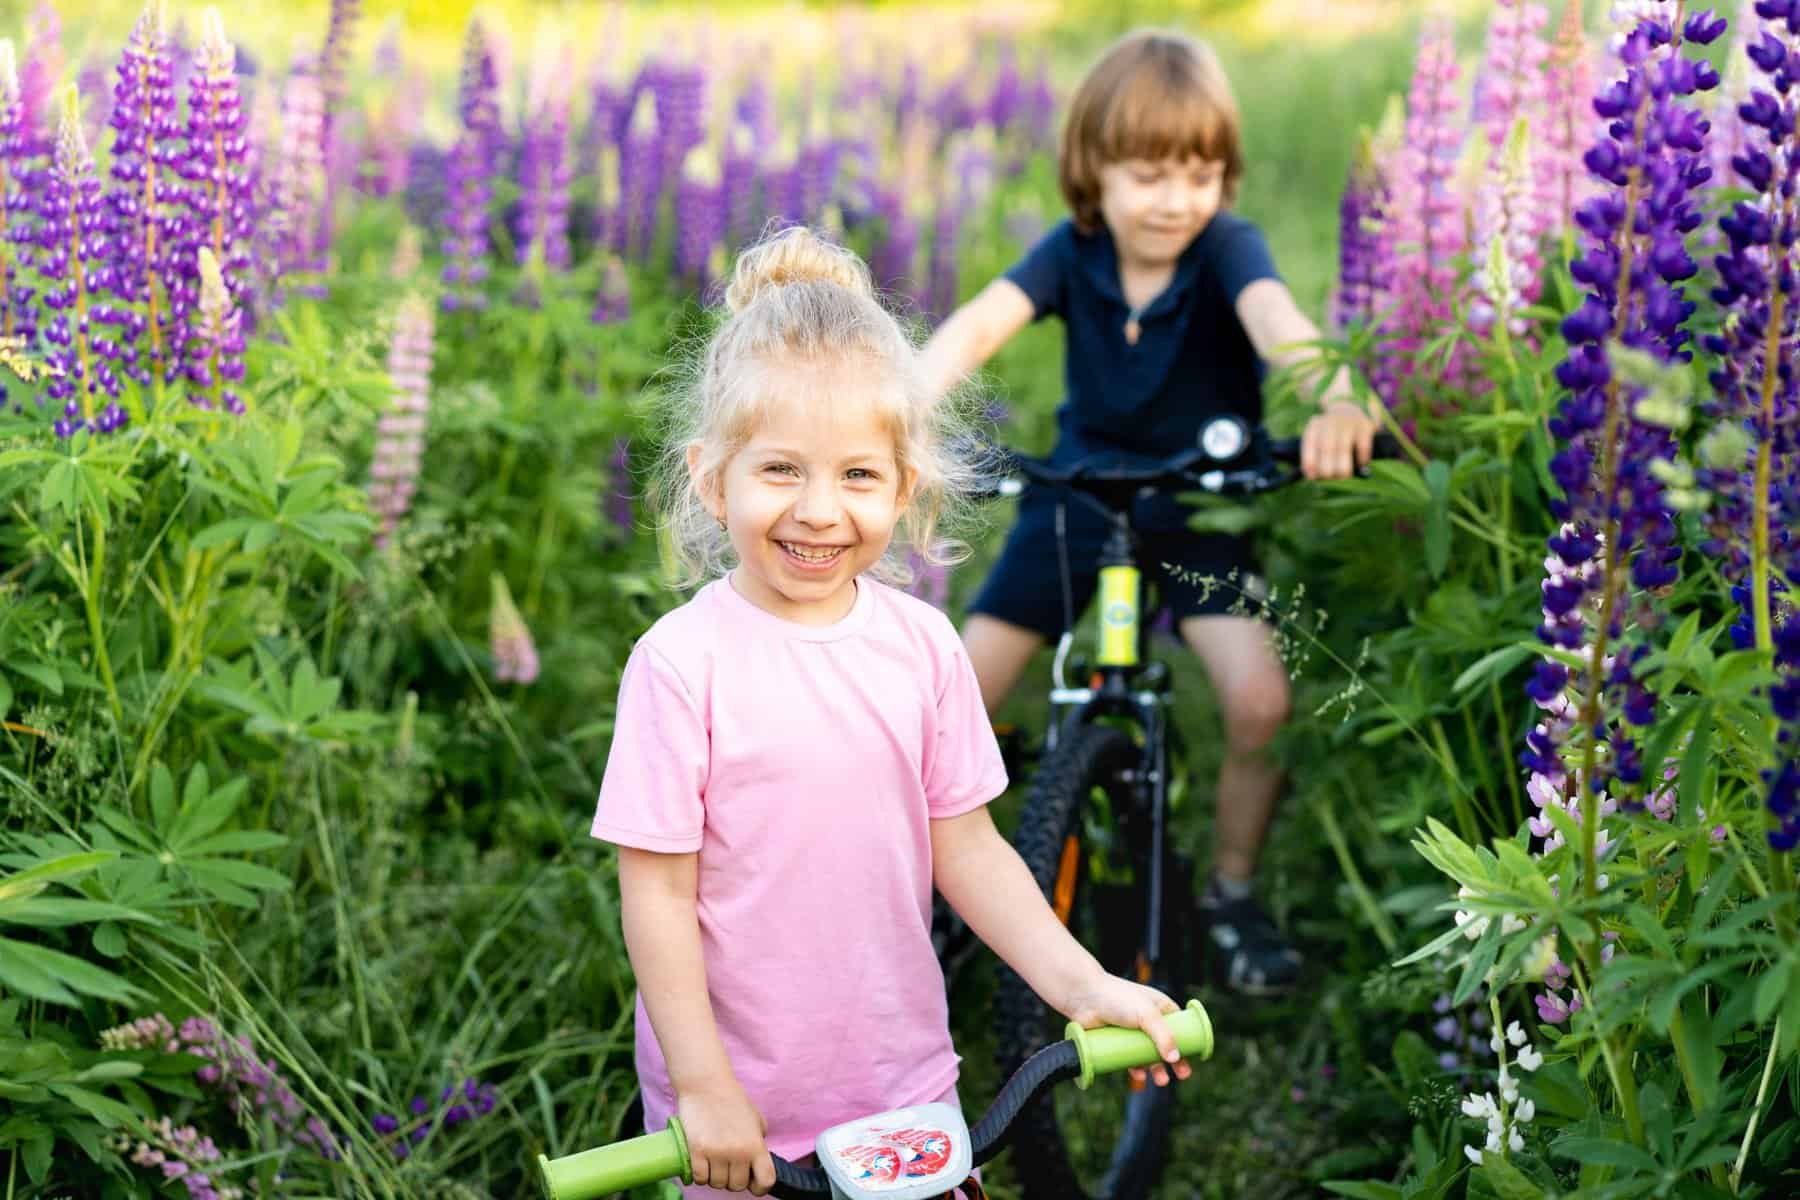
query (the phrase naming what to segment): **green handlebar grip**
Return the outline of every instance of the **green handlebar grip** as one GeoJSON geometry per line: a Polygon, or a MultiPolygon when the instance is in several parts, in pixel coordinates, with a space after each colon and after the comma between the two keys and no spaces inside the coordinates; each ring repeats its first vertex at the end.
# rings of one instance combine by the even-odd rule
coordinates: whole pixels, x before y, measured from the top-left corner
{"type": "Polygon", "coordinates": [[[540,1153],[538,1163],[546,1200],[589,1200],[665,1179],[678,1177],[685,1183],[692,1182],[691,1166],[684,1132],[678,1118],[670,1118],[668,1129],[551,1160],[540,1153]]]}
{"type": "MultiPolygon", "coordinates": [[[[1162,1061],[1149,1035],[1135,1028],[1109,1027],[1086,1029],[1071,1021],[1065,1029],[1065,1036],[1076,1044],[1081,1065],[1077,1085],[1085,1090],[1097,1075],[1135,1067],[1148,1066],[1162,1061]]],[[[1184,1058],[1204,1060],[1211,1057],[1214,1047],[1213,1031],[1209,1016],[1199,1001],[1194,999],[1181,1011],[1166,1015],[1166,1020],[1184,1058]]]]}

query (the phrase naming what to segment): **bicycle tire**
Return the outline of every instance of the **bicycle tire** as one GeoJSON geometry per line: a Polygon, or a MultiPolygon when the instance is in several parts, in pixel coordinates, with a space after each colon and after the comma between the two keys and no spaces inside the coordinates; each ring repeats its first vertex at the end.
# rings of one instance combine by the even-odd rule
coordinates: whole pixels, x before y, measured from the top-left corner
{"type": "MultiPolygon", "coordinates": [[[[1026,1200],[1143,1200],[1159,1180],[1167,1157],[1173,1105],[1171,1089],[1150,1085],[1128,1094],[1106,1169],[1098,1180],[1080,1179],[1051,1097],[1042,1097],[1023,1112],[1014,1128],[1012,1162],[1026,1200]]],[[[1087,725],[1072,728],[1057,750],[1039,766],[1020,818],[1013,842],[1047,899],[1057,904],[1056,885],[1070,839],[1075,839],[1074,892],[1086,885],[1087,856],[1082,813],[1095,787],[1117,797],[1129,787],[1121,774],[1140,763],[1140,751],[1129,733],[1111,726],[1087,725]]],[[[995,993],[996,1053],[1003,1078],[1038,1049],[1062,1033],[1058,1019],[1014,971],[1001,966],[995,993]]],[[[1075,905],[1072,892],[1066,899],[1072,930],[1099,955],[1098,930],[1079,928],[1084,906],[1075,905]]],[[[1178,981],[1160,979],[1153,981],[1168,989],[1178,981]]]]}

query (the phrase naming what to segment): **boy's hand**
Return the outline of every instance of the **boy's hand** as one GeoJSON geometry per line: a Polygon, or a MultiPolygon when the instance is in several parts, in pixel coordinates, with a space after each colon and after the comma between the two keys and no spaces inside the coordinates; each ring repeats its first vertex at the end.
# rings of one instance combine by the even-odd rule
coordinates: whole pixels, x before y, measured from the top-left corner
{"type": "Polygon", "coordinates": [[[1300,464],[1302,473],[1306,479],[1332,479],[1349,477],[1355,469],[1367,464],[1371,456],[1373,439],[1377,430],[1376,422],[1355,403],[1339,399],[1327,405],[1323,412],[1309,421],[1303,432],[1300,464]]]}
{"type": "Polygon", "coordinates": [[[772,1189],[776,1179],[773,1163],[765,1143],[766,1121],[734,1078],[698,1091],[679,1092],[676,1105],[688,1145],[694,1184],[764,1195],[772,1189]]]}
{"type": "Polygon", "coordinates": [[[1175,1039],[1163,1016],[1177,1011],[1179,1007],[1172,999],[1156,989],[1115,976],[1103,973],[1078,995],[1064,1015],[1086,1028],[1110,1025],[1141,1029],[1151,1037],[1167,1066],[1160,1063],[1152,1068],[1132,1068],[1128,1073],[1135,1083],[1141,1084],[1148,1075],[1159,1086],[1167,1085],[1171,1076],[1186,1080],[1191,1074],[1191,1066],[1181,1057],[1175,1039]]]}

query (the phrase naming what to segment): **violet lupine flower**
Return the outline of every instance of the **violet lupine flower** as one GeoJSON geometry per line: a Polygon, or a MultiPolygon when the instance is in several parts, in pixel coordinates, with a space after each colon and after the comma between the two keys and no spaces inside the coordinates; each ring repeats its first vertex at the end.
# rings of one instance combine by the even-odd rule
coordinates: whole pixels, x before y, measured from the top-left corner
{"type": "Polygon", "coordinates": [[[369,489],[371,507],[380,519],[374,542],[378,548],[386,548],[395,529],[410,507],[420,471],[430,396],[430,375],[434,349],[434,316],[432,306],[418,295],[408,296],[399,307],[390,342],[387,367],[393,394],[389,410],[379,418],[369,489]]]}
{"type": "Polygon", "coordinates": [[[885,292],[907,295],[920,305],[917,287],[916,262],[922,230],[920,222],[908,210],[903,189],[894,186],[878,185],[872,189],[872,208],[875,219],[882,227],[870,263],[875,282],[885,292]]]}
{"type": "Polygon", "coordinates": [[[330,1162],[343,1156],[331,1127],[307,1111],[275,1061],[259,1059],[248,1036],[229,1037],[211,1020],[200,1015],[184,1019],[178,1029],[183,1051],[207,1061],[195,1071],[195,1082],[224,1096],[228,1107],[248,1128],[255,1129],[267,1124],[274,1132],[312,1150],[330,1162]]]}
{"type": "Polygon", "coordinates": [[[1015,46],[1009,41],[1001,45],[998,52],[998,62],[992,87],[985,105],[985,118],[997,133],[1005,133],[1026,110],[1027,98],[1024,85],[1018,70],[1015,46]]]}
{"type": "Polygon", "coordinates": [[[619,155],[620,214],[613,224],[613,249],[620,254],[636,253],[640,258],[647,258],[654,240],[664,176],[662,146],[657,129],[656,101],[653,93],[647,88],[639,92],[626,128],[619,155]]]}
{"type": "MultiPolygon", "coordinates": [[[[1542,244],[1553,214],[1533,196],[1542,175],[1533,165],[1537,144],[1516,128],[1522,120],[1527,130],[1542,126],[1549,110],[1545,69],[1550,48],[1539,36],[1549,17],[1543,6],[1528,0],[1500,0],[1490,23],[1483,86],[1474,117],[1485,129],[1489,145],[1488,174],[1506,180],[1508,167],[1526,172],[1499,188],[1478,188],[1476,222],[1479,232],[1474,245],[1478,268],[1483,258],[1493,256],[1495,239],[1507,262],[1514,307],[1535,302],[1541,290],[1542,244]]],[[[1479,329],[1491,317],[1499,288],[1480,288],[1486,303],[1471,312],[1479,329]]]]}
{"type": "MultiPolygon", "coordinates": [[[[1557,369],[1557,379],[1569,392],[1549,428],[1561,444],[1550,469],[1564,496],[1552,500],[1552,512],[1566,526],[1548,544],[1562,562],[1576,569],[1601,554],[1599,570],[1588,576],[1567,575],[1545,591],[1545,610],[1558,617],[1580,612],[1586,635],[1549,622],[1539,635],[1552,644],[1592,643],[1588,678],[1580,686],[1582,709],[1573,729],[1585,739],[1582,769],[1571,773],[1583,812],[1584,885],[1594,890],[1597,796],[1614,781],[1624,789],[1641,783],[1643,763],[1629,730],[1654,718],[1655,699],[1636,672],[1647,647],[1622,645],[1634,596],[1667,586],[1677,578],[1680,550],[1658,472],[1676,448],[1668,430],[1640,419],[1634,408],[1645,387],[1619,375],[1635,359],[1611,348],[1615,342],[1653,363],[1688,359],[1684,322],[1696,306],[1683,295],[1682,282],[1697,271],[1684,240],[1702,221],[1688,194],[1707,179],[1703,120],[1690,98],[1719,81],[1711,66],[1681,54],[1683,40],[1704,46],[1724,28],[1702,12],[1676,31],[1661,14],[1644,19],[1620,47],[1621,78],[1603,88],[1593,103],[1608,131],[1584,156],[1589,170],[1610,187],[1583,205],[1577,217],[1588,245],[1570,271],[1590,294],[1562,324],[1570,355],[1557,369]]],[[[1533,733],[1523,760],[1537,770],[1556,765],[1561,754],[1558,737],[1533,733]]],[[[1537,690],[1548,691],[1559,668],[1543,668],[1537,690]]]]}
{"type": "Polygon", "coordinates": [[[1735,113],[1741,151],[1730,160],[1737,184],[1757,194],[1718,221],[1730,249],[1715,259],[1720,284],[1710,294],[1726,313],[1721,332],[1704,339],[1719,361],[1709,378],[1715,391],[1706,413],[1721,422],[1700,448],[1707,461],[1696,479],[1714,493],[1705,549],[1719,561],[1742,615],[1731,631],[1735,645],[1775,648],[1777,683],[1770,688],[1771,705],[1778,719],[1778,764],[1764,774],[1775,827],[1767,834],[1773,849],[1795,849],[1800,819],[1795,803],[1795,745],[1800,726],[1800,626],[1786,582],[1800,577],[1800,540],[1793,531],[1800,516],[1800,435],[1795,431],[1800,399],[1789,365],[1800,344],[1795,315],[1800,293],[1787,257],[1800,232],[1792,198],[1800,179],[1800,153],[1793,140],[1800,103],[1792,90],[1800,78],[1800,7],[1788,0],[1758,0],[1740,38],[1746,59],[1757,68],[1735,113]]]}
{"type": "Polygon", "coordinates": [[[504,578],[498,571],[491,574],[492,604],[490,615],[490,647],[495,663],[495,678],[501,682],[514,682],[527,687],[538,678],[539,660],[530,632],[517,608],[504,578]]]}
{"type": "Polygon", "coordinates": [[[113,253],[113,290],[125,306],[114,311],[122,344],[134,344],[145,330],[149,335],[149,362],[131,372],[141,383],[164,376],[166,356],[165,341],[170,335],[168,305],[159,292],[169,270],[170,248],[164,236],[165,208],[176,196],[179,188],[168,172],[178,167],[184,156],[173,79],[165,0],[149,0],[133,29],[117,69],[111,124],[115,131],[110,170],[114,185],[107,198],[110,212],[109,240],[113,253]]]}
{"type": "Polygon", "coordinates": [[[545,266],[559,270],[569,266],[570,252],[567,228],[570,201],[569,122],[570,97],[565,82],[570,72],[564,63],[532,74],[533,96],[518,169],[521,187],[521,218],[516,261],[523,266],[539,255],[545,266]]]}
{"type": "Polygon", "coordinates": [[[46,1],[38,4],[26,26],[24,45],[24,61],[20,73],[20,98],[23,109],[22,126],[28,154],[41,155],[52,153],[54,138],[52,126],[51,98],[64,69],[64,56],[61,44],[61,23],[56,6],[46,1]]]}
{"type": "Polygon", "coordinates": [[[0,39],[0,337],[22,339],[22,349],[29,350],[35,346],[37,327],[35,289],[23,283],[21,267],[30,264],[35,234],[23,217],[32,210],[31,181],[35,176],[28,159],[23,107],[11,39],[0,39]]]}
{"type": "Polygon", "coordinates": [[[634,497],[631,486],[631,447],[629,438],[621,436],[615,438],[613,451],[609,460],[607,473],[611,485],[606,493],[601,513],[623,534],[630,535],[635,527],[634,497]]]}
{"type": "Polygon", "coordinates": [[[718,160],[708,147],[703,147],[690,155],[676,189],[675,217],[676,221],[675,270],[682,277],[697,281],[704,291],[708,261],[726,230],[725,199],[718,160]]]}
{"type": "Polygon", "coordinates": [[[722,184],[726,219],[725,236],[728,246],[735,248],[745,245],[753,233],[757,199],[758,155],[754,128],[748,121],[737,120],[726,139],[722,164],[722,184]]]}
{"type": "Polygon", "coordinates": [[[915,550],[909,554],[908,564],[914,578],[906,590],[912,595],[941,610],[946,609],[949,595],[949,568],[941,562],[928,562],[915,550]]]}
{"type": "Polygon", "coordinates": [[[1381,230],[1388,201],[1385,181],[1376,162],[1370,138],[1365,134],[1351,160],[1349,175],[1339,208],[1339,278],[1334,300],[1334,317],[1340,332],[1370,326],[1376,318],[1379,300],[1388,287],[1381,252],[1381,230]]]}
{"type": "Polygon", "coordinates": [[[47,365],[61,373],[49,381],[46,390],[51,399],[64,402],[62,415],[54,425],[59,437],[69,437],[82,428],[106,433],[120,428],[128,417],[116,401],[122,387],[114,362],[122,351],[96,328],[95,312],[104,302],[112,277],[101,186],[80,125],[78,95],[72,85],[66,94],[53,163],[36,200],[39,217],[40,273],[45,282],[44,305],[54,313],[43,328],[47,365]]]}
{"type": "MultiPolygon", "coordinates": [[[[1757,0],[1741,0],[1738,15],[1731,25],[1731,42],[1726,55],[1724,75],[1710,114],[1709,163],[1712,169],[1711,186],[1735,188],[1739,183],[1731,161],[1746,151],[1751,127],[1738,110],[1751,99],[1752,74],[1748,50],[1751,40],[1760,28],[1756,12],[1757,0]]],[[[1715,238],[1718,231],[1710,226],[1706,232],[1715,238]]]]}
{"type": "Polygon", "coordinates": [[[280,150],[269,187],[268,235],[271,241],[271,271],[278,276],[307,268],[310,264],[310,235],[324,200],[324,160],[323,156],[324,96],[311,62],[297,55],[282,89],[280,150]]]}
{"type": "Polygon", "coordinates": [[[1381,236],[1381,270],[1391,282],[1390,311],[1385,328],[1395,335],[1385,355],[1396,367],[1391,381],[1371,380],[1389,408],[1422,398],[1422,394],[1455,391],[1461,382],[1462,362],[1453,360],[1434,379],[1423,376],[1437,364],[1427,362],[1425,347],[1452,318],[1451,306],[1457,279],[1456,257],[1463,251],[1462,213],[1452,183],[1463,133],[1455,116],[1459,103],[1454,87],[1459,74],[1450,26],[1444,19],[1431,19],[1424,28],[1407,107],[1404,142],[1394,163],[1383,165],[1393,195],[1381,236]]]}
{"type": "Polygon", "coordinates": [[[672,173],[687,154],[706,139],[707,78],[700,64],[669,61],[653,62],[645,65],[644,71],[655,100],[657,130],[661,139],[662,161],[672,173]]]}
{"type": "Polygon", "coordinates": [[[319,81],[323,107],[321,143],[325,148],[327,159],[336,140],[336,117],[346,92],[346,67],[360,6],[359,0],[331,0],[327,35],[319,59],[319,81]]]}
{"type": "Polygon", "coordinates": [[[800,213],[796,219],[803,223],[813,223],[824,208],[833,201],[842,152],[839,140],[831,135],[827,118],[822,108],[815,108],[809,120],[806,142],[800,151],[797,162],[800,197],[800,213]]]}
{"type": "Polygon", "coordinates": [[[246,408],[237,392],[225,386],[226,382],[240,382],[244,376],[242,314],[231,296],[220,266],[209,245],[199,249],[200,294],[196,318],[189,326],[189,336],[184,350],[185,374],[193,388],[189,398],[196,406],[209,409],[220,408],[239,416],[246,408]]]}
{"type": "Polygon", "coordinates": [[[411,1147],[428,1139],[434,1128],[451,1128],[489,1114],[497,1104],[497,1090],[475,1078],[466,1078],[458,1085],[448,1085],[440,1091],[438,1099],[439,1110],[435,1112],[423,1096],[415,1096],[408,1106],[409,1119],[386,1113],[377,1114],[371,1121],[371,1127],[378,1137],[389,1144],[390,1150],[397,1159],[405,1159],[411,1154],[411,1147]]]}
{"type": "Polygon", "coordinates": [[[218,1164],[223,1156],[211,1137],[202,1135],[193,1124],[176,1126],[167,1115],[146,1124],[143,1131],[148,1137],[136,1139],[122,1132],[109,1138],[110,1148],[136,1165],[154,1169],[160,1180],[180,1182],[190,1200],[242,1200],[244,1189],[220,1184],[218,1164]]]}
{"type": "Polygon", "coordinates": [[[1055,91],[1051,81],[1048,52],[1040,52],[1037,67],[1027,93],[1026,108],[1033,144],[1041,148],[1049,148],[1055,144],[1057,101],[1055,91]]]}
{"type": "Polygon", "coordinates": [[[1592,53],[1583,27],[1582,0],[1567,0],[1545,68],[1547,115],[1534,157],[1537,167],[1539,203],[1550,221],[1551,230],[1571,230],[1576,209],[1595,189],[1580,158],[1598,135],[1598,122],[1591,105],[1595,85],[1592,53]]]}
{"type": "Polygon", "coordinates": [[[620,323],[629,318],[631,300],[629,280],[624,263],[617,254],[608,256],[590,318],[595,324],[606,325],[620,323]]]}
{"type": "Polygon", "coordinates": [[[167,282],[174,326],[182,343],[190,339],[200,297],[199,249],[211,248],[235,302],[247,297],[251,279],[254,206],[251,180],[247,169],[248,137],[235,74],[235,48],[227,38],[218,10],[209,6],[203,15],[201,40],[189,82],[187,136],[188,154],[177,166],[184,181],[189,219],[171,221],[171,228],[179,230],[171,255],[167,282]]]}
{"type": "Polygon", "coordinates": [[[1484,129],[1492,152],[1491,158],[1496,160],[1515,121],[1524,116],[1533,126],[1541,119],[1546,103],[1544,71],[1550,48],[1539,35],[1549,19],[1545,7],[1530,0],[1496,0],[1488,31],[1480,83],[1473,107],[1473,120],[1484,129]]]}
{"type": "Polygon", "coordinates": [[[488,273],[490,205],[497,168],[500,137],[496,66],[487,33],[479,19],[471,20],[465,43],[460,89],[461,131],[448,159],[443,307],[447,310],[486,307],[482,285],[488,273]]]}

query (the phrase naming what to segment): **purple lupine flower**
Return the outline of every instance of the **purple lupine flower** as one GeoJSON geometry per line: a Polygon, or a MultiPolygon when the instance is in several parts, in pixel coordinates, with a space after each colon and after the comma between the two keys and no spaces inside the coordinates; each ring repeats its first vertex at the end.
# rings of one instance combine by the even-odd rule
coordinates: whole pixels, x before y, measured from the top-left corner
{"type": "MultiPolygon", "coordinates": [[[[1584,155],[1588,169],[1608,187],[1583,205],[1576,219],[1586,236],[1586,249],[1570,269],[1588,297],[1562,324],[1569,351],[1556,376],[1568,392],[1549,428],[1561,445],[1550,468],[1563,496],[1552,501],[1552,512],[1566,527],[1549,541],[1560,561],[1576,568],[1603,554],[1592,577],[1569,576],[1545,593],[1545,608],[1556,617],[1580,612],[1592,647],[1579,716],[1570,729],[1584,737],[1581,768],[1569,771],[1582,811],[1584,887],[1596,890],[1597,807],[1601,790],[1613,781],[1628,789],[1642,781],[1641,757],[1627,727],[1652,720],[1655,700],[1637,672],[1647,647],[1622,645],[1633,593],[1665,587],[1677,578],[1679,551],[1658,471],[1675,449],[1669,430],[1640,419],[1635,407],[1645,388],[1618,376],[1628,359],[1615,343],[1654,363],[1687,360],[1685,320],[1696,306],[1683,295],[1682,283],[1697,270],[1683,243],[1702,220],[1688,193],[1707,179],[1704,139],[1706,125],[1690,98],[1719,82],[1711,66],[1682,54],[1683,40],[1703,45],[1720,31],[1704,23],[1676,31],[1659,11],[1643,19],[1620,46],[1621,77],[1603,88],[1593,104],[1608,130],[1584,155]]],[[[1560,758],[1559,737],[1528,738],[1527,764],[1538,770],[1560,758]]],[[[1552,645],[1572,635],[1539,631],[1552,645]]]]}
{"type": "Polygon", "coordinates": [[[188,325],[189,335],[184,351],[186,377],[192,386],[189,399],[201,408],[221,408],[234,414],[242,414],[246,407],[236,391],[225,386],[226,382],[240,382],[244,375],[243,353],[245,342],[241,327],[241,312],[233,300],[218,261],[209,245],[199,248],[200,292],[196,319],[188,325]]]}
{"type": "Polygon", "coordinates": [[[33,349],[37,331],[36,290],[24,283],[20,267],[30,263],[35,235],[24,217],[32,210],[32,181],[36,176],[28,156],[23,107],[11,39],[0,39],[0,337],[22,339],[22,349],[33,349]]]}
{"type": "Polygon", "coordinates": [[[1549,19],[1546,8],[1529,0],[1498,0],[1489,28],[1483,87],[1475,109],[1476,120],[1484,127],[1489,144],[1488,175],[1505,177],[1509,168],[1515,172],[1509,188],[1481,188],[1477,196],[1475,253],[1478,265],[1498,252],[1505,260],[1510,278],[1503,287],[1477,287],[1485,300],[1474,309],[1477,321],[1489,320],[1502,290],[1511,293],[1512,306],[1535,303],[1541,290],[1542,244],[1554,214],[1540,199],[1544,170],[1536,164],[1537,147],[1519,127],[1530,130],[1542,127],[1549,111],[1546,70],[1550,48],[1539,35],[1549,19]]]}
{"type": "Polygon", "coordinates": [[[188,90],[187,153],[177,167],[186,184],[187,219],[171,221],[171,229],[179,230],[172,244],[167,282],[173,325],[182,344],[190,340],[200,298],[199,250],[204,246],[212,251],[235,303],[247,297],[251,280],[254,201],[247,165],[248,137],[235,74],[235,48],[227,38],[218,9],[208,7],[203,16],[201,38],[188,90]]]}
{"type": "Polygon", "coordinates": [[[1015,46],[1009,41],[1000,46],[998,54],[999,60],[994,79],[985,107],[985,118],[997,133],[1005,133],[1026,110],[1027,98],[1024,85],[1017,67],[1015,46]]]}
{"type": "MultiPolygon", "coordinates": [[[[1724,74],[1711,111],[1708,145],[1712,187],[1730,188],[1738,185],[1732,159],[1746,152],[1751,126],[1738,110],[1749,101],[1752,83],[1752,69],[1747,51],[1752,38],[1761,29],[1756,12],[1757,0],[1740,0],[1739,14],[1731,25],[1731,42],[1726,54],[1724,74]]],[[[1717,236],[1717,229],[1708,227],[1707,234],[1717,236]]]]}
{"type": "Polygon", "coordinates": [[[914,550],[909,556],[909,567],[913,573],[913,579],[907,590],[912,595],[941,610],[947,607],[949,595],[949,568],[941,562],[929,562],[914,550]]]}
{"type": "Polygon", "coordinates": [[[664,172],[661,144],[657,130],[655,96],[646,88],[639,93],[628,121],[619,156],[620,213],[613,223],[612,249],[621,254],[637,253],[640,258],[647,258],[654,240],[664,172]]]}
{"type": "Polygon", "coordinates": [[[610,482],[602,508],[603,515],[622,533],[628,536],[633,532],[635,524],[634,498],[631,485],[631,447],[629,437],[615,437],[613,451],[609,461],[607,474],[610,482]]]}
{"type": "Polygon", "coordinates": [[[461,131],[450,155],[447,172],[447,202],[443,307],[448,310],[485,307],[483,285],[488,273],[490,205],[498,163],[500,137],[496,66],[486,30],[478,18],[471,21],[465,43],[460,90],[461,131]]]}
{"type": "Polygon", "coordinates": [[[596,324],[604,325],[620,323],[629,318],[631,297],[628,276],[624,264],[616,253],[608,256],[591,314],[591,320],[596,324]]]}
{"type": "Polygon", "coordinates": [[[296,55],[282,90],[280,149],[269,185],[267,233],[271,243],[269,268],[278,276],[310,267],[310,234],[324,200],[324,164],[323,157],[324,95],[311,61],[296,55]]]}
{"type": "Polygon", "coordinates": [[[881,228],[869,263],[877,286],[885,292],[912,297],[918,303],[915,266],[921,233],[920,223],[907,209],[902,188],[877,183],[872,189],[872,215],[881,228]]]}
{"type": "Polygon", "coordinates": [[[23,108],[22,127],[28,154],[51,154],[54,138],[52,127],[51,98],[64,69],[64,58],[61,42],[61,22],[55,5],[44,0],[37,5],[27,23],[24,42],[24,60],[20,73],[20,100],[23,108]]]}
{"type": "Polygon", "coordinates": [[[168,305],[159,293],[169,270],[170,247],[164,235],[165,209],[179,191],[172,174],[184,157],[173,79],[165,0],[149,0],[133,29],[117,69],[111,124],[115,131],[110,172],[114,185],[107,198],[111,216],[109,234],[115,272],[112,290],[126,306],[115,310],[122,344],[134,344],[146,330],[150,336],[148,362],[131,372],[141,382],[165,376],[166,340],[170,335],[168,305]]]}
{"type": "Polygon", "coordinates": [[[490,646],[495,665],[495,679],[501,682],[515,682],[525,687],[535,682],[539,673],[539,660],[530,632],[516,606],[503,576],[497,571],[491,574],[492,603],[490,614],[490,646]]]}
{"type": "Polygon", "coordinates": [[[1340,204],[1339,277],[1333,313],[1339,330],[1367,327],[1376,321],[1378,304],[1387,287],[1381,254],[1381,229],[1388,199],[1385,182],[1375,160],[1370,139],[1365,135],[1351,161],[1349,176],[1340,204]]]}
{"type": "Polygon", "coordinates": [[[709,258],[724,234],[726,226],[725,199],[718,160],[708,147],[702,147],[690,155],[677,185],[675,211],[676,224],[675,269],[679,275],[698,282],[703,291],[709,258]]]}
{"type": "Polygon", "coordinates": [[[223,1095],[229,1110],[250,1129],[260,1128],[264,1125],[332,1162],[343,1157],[333,1132],[323,1121],[309,1114],[275,1061],[259,1059],[248,1037],[229,1037],[207,1018],[195,1016],[184,1021],[179,1030],[182,1051],[206,1060],[195,1072],[196,1082],[223,1095]]]}
{"type": "Polygon", "coordinates": [[[371,507],[379,517],[379,527],[374,538],[376,547],[385,549],[399,523],[409,509],[420,473],[430,395],[430,376],[434,347],[434,316],[432,306],[417,294],[406,297],[397,312],[388,352],[388,375],[393,394],[389,411],[379,418],[369,489],[371,507]]]}
{"type": "Polygon", "coordinates": [[[654,60],[644,66],[643,72],[655,101],[657,127],[662,143],[662,161],[672,171],[686,154],[705,140],[705,128],[707,81],[704,70],[699,64],[654,60]]]}
{"type": "Polygon", "coordinates": [[[830,134],[828,121],[822,108],[815,108],[809,122],[807,139],[797,159],[800,196],[800,212],[796,219],[803,223],[813,223],[823,208],[833,201],[840,166],[841,148],[839,141],[830,134]]]}
{"type": "Polygon", "coordinates": [[[360,0],[331,0],[327,34],[319,59],[319,83],[323,106],[321,141],[328,158],[336,140],[336,119],[346,93],[346,68],[360,7],[360,0]]]}
{"type": "Polygon", "coordinates": [[[1792,90],[1800,76],[1800,8],[1789,0],[1759,0],[1739,36],[1745,58],[1755,67],[1736,112],[1740,152],[1731,159],[1736,184],[1757,193],[1718,221],[1729,251],[1714,258],[1720,282],[1710,293],[1725,313],[1720,332],[1704,339],[1718,358],[1707,415],[1722,423],[1700,446],[1706,461],[1696,480],[1713,492],[1705,550],[1718,562],[1742,613],[1731,634],[1736,645],[1775,651],[1777,679],[1769,693],[1778,724],[1778,763],[1763,773],[1775,826],[1767,836],[1777,851],[1793,850],[1800,827],[1794,791],[1796,733],[1800,733],[1800,623],[1787,582],[1800,576],[1800,540],[1793,531],[1800,516],[1800,438],[1795,429],[1800,395],[1789,366],[1800,344],[1795,316],[1800,296],[1786,253],[1800,233],[1792,202],[1800,171],[1793,133],[1800,106],[1792,90]]]}
{"type": "Polygon", "coordinates": [[[115,402],[122,388],[114,362],[120,350],[95,327],[95,310],[104,303],[112,278],[101,185],[81,129],[78,95],[72,85],[66,94],[53,163],[36,200],[39,217],[40,273],[45,282],[44,303],[54,314],[43,328],[47,365],[61,373],[49,381],[46,394],[64,404],[55,428],[59,437],[69,437],[82,428],[107,433],[124,425],[127,413],[115,402]]]}
{"type": "Polygon", "coordinates": [[[568,266],[570,255],[568,227],[570,172],[568,137],[570,96],[566,84],[570,71],[566,62],[533,73],[529,123],[525,131],[518,172],[521,188],[521,213],[517,260],[522,266],[538,256],[546,266],[559,270],[568,266]]]}
{"type": "Polygon", "coordinates": [[[722,183],[726,221],[725,237],[728,245],[734,249],[745,245],[753,234],[757,199],[758,154],[754,127],[747,120],[734,121],[726,138],[722,166],[722,183]]]}

